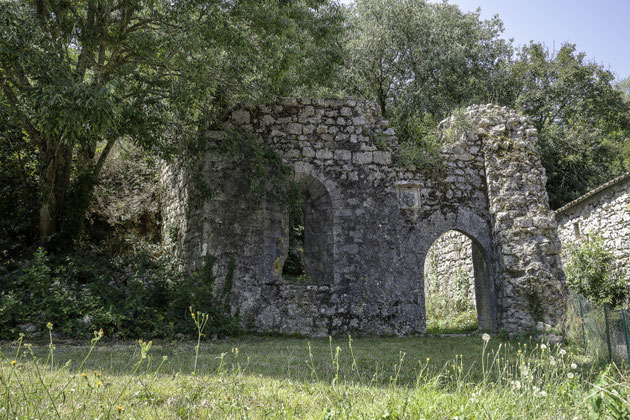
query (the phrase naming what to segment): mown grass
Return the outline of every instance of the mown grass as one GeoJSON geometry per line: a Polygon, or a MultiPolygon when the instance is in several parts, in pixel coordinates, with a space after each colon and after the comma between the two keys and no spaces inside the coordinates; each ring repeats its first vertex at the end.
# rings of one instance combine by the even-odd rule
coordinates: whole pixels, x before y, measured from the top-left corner
{"type": "Polygon", "coordinates": [[[97,342],[89,357],[83,362],[91,347],[58,342],[52,356],[48,344],[17,348],[18,343],[0,343],[0,417],[6,418],[392,418],[460,419],[465,418],[589,418],[625,418],[630,415],[628,377],[624,370],[587,362],[562,346],[551,348],[532,341],[506,342],[493,337],[487,342],[477,336],[441,338],[346,338],[318,339],[251,337],[201,342],[195,375],[195,343],[153,342],[149,350],[146,343],[97,342]]]}

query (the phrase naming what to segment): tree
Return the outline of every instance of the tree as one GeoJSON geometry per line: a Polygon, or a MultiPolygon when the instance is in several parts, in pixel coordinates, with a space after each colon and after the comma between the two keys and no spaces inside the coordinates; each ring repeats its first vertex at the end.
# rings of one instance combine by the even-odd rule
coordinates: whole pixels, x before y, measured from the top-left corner
{"type": "Polygon", "coordinates": [[[515,107],[530,117],[537,130],[543,165],[548,173],[547,189],[552,207],[557,208],[624,171],[623,156],[623,145],[628,135],[627,113],[629,109],[620,92],[613,87],[614,75],[597,64],[586,61],[585,53],[577,53],[575,45],[565,43],[557,53],[551,52],[538,42],[523,47],[512,67],[515,107]]]}
{"type": "Polygon", "coordinates": [[[393,120],[400,136],[405,137],[408,123],[422,120],[426,114],[438,121],[454,109],[471,103],[493,101],[503,103],[508,62],[511,55],[511,48],[508,42],[499,38],[503,29],[501,21],[496,16],[490,20],[480,20],[479,13],[463,13],[457,6],[444,3],[429,3],[423,0],[359,0],[348,9],[349,32],[347,37],[348,59],[346,78],[351,92],[377,101],[383,114],[393,120]]]}
{"type": "Polygon", "coordinates": [[[215,122],[237,101],[253,100],[315,86],[332,75],[342,58],[338,44],[342,18],[339,7],[328,0],[287,1],[283,0],[248,1],[208,0],[20,0],[0,3],[0,83],[3,115],[20,127],[27,142],[34,145],[38,154],[39,200],[39,236],[41,240],[54,236],[73,237],[80,226],[103,165],[116,142],[126,139],[151,150],[172,150],[176,143],[215,122]]]}

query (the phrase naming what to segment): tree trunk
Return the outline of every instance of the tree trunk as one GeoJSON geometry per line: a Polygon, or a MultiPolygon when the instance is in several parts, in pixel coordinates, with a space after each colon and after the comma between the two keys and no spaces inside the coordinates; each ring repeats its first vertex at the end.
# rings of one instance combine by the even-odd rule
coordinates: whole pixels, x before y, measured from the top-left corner
{"type": "Polygon", "coordinates": [[[43,154],[41,181],[40,212],[39,216],[39,238],[41,243],[48,242],[52,236],[59,233],[60,226],[64,211],[64,204],[70,181],[70,176],[72,164],[73,147],[65,144],[61,140],[57,141],[49,141],[47,149],[43,154]]]}

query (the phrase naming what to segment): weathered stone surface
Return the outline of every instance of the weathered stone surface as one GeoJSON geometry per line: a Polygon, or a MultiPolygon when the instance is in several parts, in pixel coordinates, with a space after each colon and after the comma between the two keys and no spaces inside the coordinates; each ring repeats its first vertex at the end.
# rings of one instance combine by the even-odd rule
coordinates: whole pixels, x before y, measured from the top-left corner
{"type": "Polygon", "coordinates": [[[556,216],[558,223],[558,234],[564,249],[569,242],[579,242],[585,234],[596,234],[602,236],[605,247],[614,254],[617,265],[625,274],[626,278],[630,278],[630,172],[597,188],[556,211],[556,216]]]}
{"type": "MultiPolygon", "coordinates": [[[[248,106],[249,120],[236,110],[231,121],[233,129],[251,131],[294,169],[296,178],[306,185],[304,249],[308,279],[300,281],[284,278],[281,274],[288,251],[288,209],[271,198],[258,202],[248,196],[248,185],[239,162],[216,151],[226,133],[208,132],[203,135],[206,148],[195,170],[177,162],[163,169],[163,240],[190,270],[202,265],[206,254],[214,257],[219,290],[231,260],[236,262],[231,297],[234,312],[238,310],[244,325],[254,329],[322,335],[359,331],[380,334],[412,334],[425,332],[423,269],[429,246],[446,231],[458,230],[472,239],[472,258],[480,326],[520,333],[534,327],[537,321],[555,324],[563,312],[564,286],[553,214],[548,208],[544,173],[528,121],[512,111],[489,105],[470,107],[465,114],[473,130],[458,134],[456,142],[442,150],[443,169],[439,178],[426,173],[422,169],[399,166],[397,140],[375,104],[352,100],[320,100],[286,99],[277,104],[248,106]],[[542,312],[526,297],[538,290],[542,312]],[[200,178],[212,191],[208,195],[200,186],[200,178]]],[[[440,124],[446,130],[454,121],[450,118],[440,124]]]]}

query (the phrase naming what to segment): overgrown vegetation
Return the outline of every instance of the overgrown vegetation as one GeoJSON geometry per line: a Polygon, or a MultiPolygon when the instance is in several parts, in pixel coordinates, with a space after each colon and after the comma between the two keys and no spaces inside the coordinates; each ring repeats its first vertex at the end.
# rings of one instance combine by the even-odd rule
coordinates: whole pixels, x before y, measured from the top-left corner
{"type": "Polygon", "coordinates": [[[628,295],[628,281],[615,264],[615,257],[604,245],[603,237],[593,234],[588,234],[583,236],[581,243],[567,243],[567,250],[565,259],[564,268],[568,284],[574,291],[595,303],[617,308],[627,303],[628,295]]]}
{"type": "Polygon", "coordinates": [[[40,336],[46,331],[45,326],[51,321],[65,337],[83,338],[97,327],[104,329],[109,337],[130,338],[145,336],[171,338],[188,337],[196,331],[189,321],[189,305],[209,311],[208,333],[212,335],[233,335],[239,333],[238,318],[231,315],[229,301],[233,270],[232,266],[223,282],[224,287],[218,291],[216,281],[212,271],[213,262],[211,257],[207,257],[204,266],[191,274],[179,271],[169,259],[151,255],[152,248],[137,242],[141,247],[126,255],[76,254],[48,256],[44,249],[39,249],[28,263],[2,278],[2,289],[0,293],[0,338],[8,339],[28,331],[40,336]]]}

